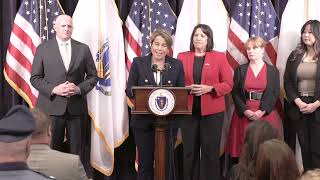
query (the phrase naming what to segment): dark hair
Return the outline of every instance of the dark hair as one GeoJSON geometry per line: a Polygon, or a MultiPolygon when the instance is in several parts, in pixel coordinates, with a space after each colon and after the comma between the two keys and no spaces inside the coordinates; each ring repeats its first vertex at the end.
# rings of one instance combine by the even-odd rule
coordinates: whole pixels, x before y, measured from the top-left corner
{"type": "Polygon", "coordinates": [[[30,110],[35,120],[36,126],[36,130],[32,133],[32,137],[37,137],[46,134],[51,124],[51,120],[50,117],[39,109],[38,108],[34,108],[30,110]]]}
{"type": "Polygon", "coordinates": [[[165,41],[168,48],[169,49],[171,48],[172,44],[172,40],[171,36],[169,32],[163,29],[156,29],[152,34],[150,38],[150,45],[151,43],[151,46],[154,41],[156,37],[161,36],[165,41]]]}
{"type": "Polygon", "coordinates": [[[256,166],[256,176],[258,180],[297,180],[300,176],[299,170],[295,158],[294,153],[286,143],[280,140],[276,139],[272,139],[267,141],[260,145],[257,157],[256,166]]]}
{"type": "Polygon", "coordinates": [[[268,122],[264,120],[259,120],[251,123],[247,126],[245,136],[243,148],[239,159],[239,180],[251,180],[255,179],[255,162],[257,155],[259,145],[268,140],[276,138],[280,138],[277,130],[268,122]]]}
{"type": "Polygon", "coordinates": [[[213,40],[213,32],[209,25],[203,24],[199,24],[195,26],[192,32],[190,40],[190,51],[193,51],[194,53],[195,49],[193,43],[193,37],[197,29],[200,28],[203,33],[208,37],[207,41],[206,52],[208,52],[212,50],[214,45],[213,40]]]}
{"type": "Polygon", "coordinates": [[[300,33],[300,42],[294,52],[294,57],[296,57],[298,55],[302,55],[307,51],[307,47],[304,43],[303,40],[302,35],[305,29],[309,24],[310,26],[311,31],[315,38],[315,42],[314,46],[315,54],[317,58],[320,58],[320,22],[317,20],[308,20],[302,27],[300,33]]]}

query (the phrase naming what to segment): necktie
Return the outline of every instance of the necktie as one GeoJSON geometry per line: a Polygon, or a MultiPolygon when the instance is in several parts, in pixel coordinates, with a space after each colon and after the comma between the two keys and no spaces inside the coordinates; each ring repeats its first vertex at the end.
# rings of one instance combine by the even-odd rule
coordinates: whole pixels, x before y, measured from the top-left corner
{"type": "Polygon", "coordinates": [[[69,48],[69,44],[67,43],[63,43],[62,53],[63,61],[65,67],[68,72],[70,61],[69,48]]]}

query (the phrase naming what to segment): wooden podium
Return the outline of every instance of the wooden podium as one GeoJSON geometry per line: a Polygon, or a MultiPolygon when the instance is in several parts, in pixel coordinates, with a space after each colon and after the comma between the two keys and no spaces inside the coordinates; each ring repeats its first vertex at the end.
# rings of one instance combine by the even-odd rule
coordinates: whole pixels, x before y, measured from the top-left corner
{"type": "MultiPolygon", "coordinates": [[[[187,99],[190,88],[182,87],[156,87],[136,86],[131,88],[134,94],[134,103],[133,101],[134,106],[131,110],[131,114],[151,114],[155,115],[156,119],[155,126],[155,156],[154,179],[157,180],[166,180],[166,172],[165,174],[166,166],[165,167],[166,159],[166,133],[167,125],[169,120],[167,117],[172,114],[177,115],[192,115],[192,109],[188,109],[188,103],[187,99]],[[169,112],[163,114],[155,113],[152,107],[152,102],[150,106],[150,101],[154,100],[154,91],[164,90],[166,92],[170,91],[172,99],[170,99],[174,101],[174,105],[173,109],[169,112]]],[[[159,103],[161,107],[161,103],[159,103]]],[[[167,103],[167,105],[171,103],[167,103]]]]}

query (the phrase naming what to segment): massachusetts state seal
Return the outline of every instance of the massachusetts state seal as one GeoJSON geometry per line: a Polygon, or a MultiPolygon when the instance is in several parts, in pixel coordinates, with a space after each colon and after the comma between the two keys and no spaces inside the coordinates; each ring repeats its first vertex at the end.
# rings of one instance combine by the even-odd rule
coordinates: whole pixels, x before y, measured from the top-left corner
{"type": "Polygon", "coordinates": [[[161,116],[165,116],[171,113],[175,107],[175,97],[173,93],[169,90],[161,88],[153,90],[149,95],[148,104],[148,106],[149,110],[156,115],[161,116]]]}

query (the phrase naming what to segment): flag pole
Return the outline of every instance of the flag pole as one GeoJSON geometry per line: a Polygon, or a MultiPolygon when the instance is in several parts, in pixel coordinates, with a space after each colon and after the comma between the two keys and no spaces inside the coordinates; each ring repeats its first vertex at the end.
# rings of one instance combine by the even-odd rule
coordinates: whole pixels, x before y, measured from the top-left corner
{"type": "MultiPolygon", "coordinates": [[[[41,13],[42,0],[40,0],[39,3],[38,7],[39,11],[38,10],[39,14],[39,23],[38,21],[39,27],[42,27],[42,16],[41,15],[42,11],[41,13]]],[[[43,42],[43,40],[41,36],[42,34],[42,28],[39,28],[39,34],[41,42],[43,42]]]]}
{"type": "Polygon", "coordinates": [[[97,71],[97,75],[99,78],[103,78],[104,76],[103,57],[102,59],[103,55],[103,49],[101,45],[102,44],[101,41],[101,33],[102,35],[101,28],[101,15],[100,17],[101,12],[100,9],[101,5],[99,0],[98,2],[98,19],[99,17],[98,24],[98,53],[97,71]]]}
{"type": "Polygon", "coordinates": [[[309,0],[305,0],[305,21],[309,20],[309,0]]]}
{"type": "Polygon", "coordinates": [[[260,14],[261,10],[261,3],[260,2],[262,1],[258,0],[257,0],[258,6],[258,32],[257,36],[260,36],[260,27],[261,29],[260,24],[261,18],[260,14]]]}
{"type": "Polygon", "coordinates": [[[201,23],[201,0],[197,0],[197,24],[201,23]]]}
{"type": "MultiPolygon", "coordinates": [[[[149,37],[151,37],[152,29],[152,22],[150,8],[150,0],[148,0],[148,16],[149,28],[150,26],[149,31],[149,37]]],[[[151,47],[151,44],[150,45],[151,47]]]]}

